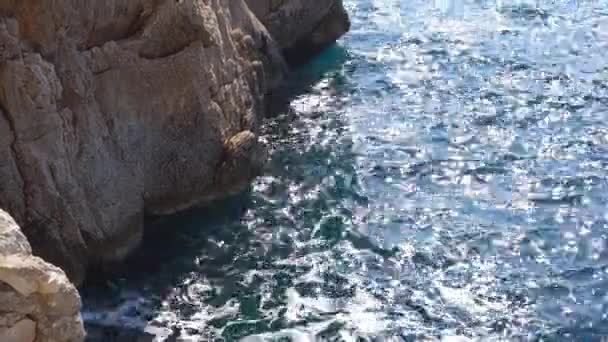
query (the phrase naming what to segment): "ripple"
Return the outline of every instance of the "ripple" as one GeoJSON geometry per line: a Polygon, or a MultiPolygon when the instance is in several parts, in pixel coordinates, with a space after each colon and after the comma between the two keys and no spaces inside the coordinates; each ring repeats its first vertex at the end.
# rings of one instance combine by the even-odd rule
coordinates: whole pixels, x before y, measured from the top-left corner
{"type": "Polygon", "coordinates": [[[608,41],[607,1],[462,1],[344,0],[353,19],[353,32],[307,67],[297,71],[278,95],[263,131],[272,155],[263,176],[257,179],[250,192],[216,206],[183,214],[152,226],[148,231],[172,229],[172,238],[150,236],[137,266],[113,285],[85,290],[85,321],[97,324],[127,326],[151,332],[158,340],[295,341],[424,341],[597,340],[608,334],[608,236],[608,122],[608,60],[604,57],[608,41]]]}

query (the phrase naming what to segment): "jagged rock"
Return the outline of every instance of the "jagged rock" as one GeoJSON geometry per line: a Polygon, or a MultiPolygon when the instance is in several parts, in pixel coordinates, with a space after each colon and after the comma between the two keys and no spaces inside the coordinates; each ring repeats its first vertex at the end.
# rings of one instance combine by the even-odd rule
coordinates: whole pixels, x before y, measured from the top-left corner
{"type": "Polygon", "coordinates": [[[169,214],[202,202],[213,200],[243,189],[263,165],[263,148],[257,138],[265,93],[277,86],[286,68],[281,51],[296,51],[310,47],[311,52],[333,41],[346,30],[348,21],[340,1],[285,0],[267,8],[268,1],[249,1],[264,23],[271,28],[271,35],[242,0],[118,0],[96,1],[63,0],[49,1],[25,0],[0,0],[0,206],[12,214],[22,228],[36,255],[64,269],[72,281],[79,285],[91,264],[105,264],[120,261],[141,242],[144,214],[169,214]]]}
{"type": "Polygon", "coordinates": [[[32,255],[30,246],[13,219],[0,209],[0,342],[76,342],[84,340],[84,332],[79,310],[81,305],[80,298],[75,288],[69,281],[64,272],[58,268],[45,262],[41,259],[32,255]]]}
{"type": "Polygon", "coordinates": [[[291,63],[298,64],[309,59],[313,55],[334,42],[350,29],[350,20],[341,0],[312,1],[308,0],[247,0],[251,9],[267,28],[270,33],[285,53],[287,58],[291,63]]]}
{"type": "Polygon", "coordinates": [[[219,187],[233,194],[245,185],[238,182],[250,178],[263,166],[266,159],[266,149],[261,147],[257,140],[256,136],[250,131],[242,131],[228,139],[224,144],[224,155],[220,166],[216,183],[219,187]]]}
{"type": "MultiPolygon", "coordinates": [[[[224,190],[213,184],[224,157],[224,142],[241,131],[258,132],[264,93],[281,78],[285,65],[275,43],[242,0],[174,0],[92,1],[62,0],[50,2],[0,0],[0,183],[0,205],[8,210],[21,225],[36,254],[63,268],[76,283],[82,282],[89,263],[102,263],[120,260],[141,241],[143,214],[170,213],[198,202],[225,196],[224,190]]],[[[255,172],[245,174],[238,184],[246,184],[255,172]]]]}

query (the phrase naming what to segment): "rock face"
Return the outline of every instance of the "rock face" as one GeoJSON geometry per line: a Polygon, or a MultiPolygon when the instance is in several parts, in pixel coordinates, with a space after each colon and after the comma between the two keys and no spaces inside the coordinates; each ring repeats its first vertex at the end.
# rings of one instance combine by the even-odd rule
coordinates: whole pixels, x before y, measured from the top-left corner
{"type": "Polygon", "coordinates": [[[267,82],[279,78],[283,65],[267,32],[241,0],[123,1],[14,1],[0,0],[0,206],[8,210],[22,226],[37,255],[62,267],[77,284],[83,279],[88,263],[121,260],[139,241],[142,234],[142,219],[145,213],[164,214],[185,208],[201,200],[208,200],[225,195],[214,183],[219,166],[225,156],[225,143],[242,131],[257,132],[262,99],[267,82]]]}
{"type": "Polygon", "coordinates": [[[169,214],[243,189],[263,165],[264,149],[257,140],[264,94],[278,84],[286,68],[281,52],[309,45],[317,48],[334,40],[345,30],[341,1],[311,0],[275,1],[253,0],[249,2],[274,34],[274,39],[243,0],[133,0],[79,1],[0,0],[0,206],[13,215],[30,242],[35,254],[62,268],[75,283],[81,283],[90,265],[120,261],[140,243],[143,218],[145,214],[169,214]]]}
{"type": "Polygon", "coordinates": [[[41,259],[32,255],[31,249],[24,235],[10,216],[1,210],[0,213],[0,341],[7,342],[75,342],[84,340],[83,326],[80,316],[80,299],[75,288],[69,281],[64,272],[58,268],[45,262],[41,259]]]}
{"type": "Polygon", "coordinates": [[[312,1],[308,0],[247,0],[250,8],[266,27],[284,52],[288,61],[294,64],[302,63],[337,39],[349,30],[350,26],[349,18],[341,0],[312,1]]]}

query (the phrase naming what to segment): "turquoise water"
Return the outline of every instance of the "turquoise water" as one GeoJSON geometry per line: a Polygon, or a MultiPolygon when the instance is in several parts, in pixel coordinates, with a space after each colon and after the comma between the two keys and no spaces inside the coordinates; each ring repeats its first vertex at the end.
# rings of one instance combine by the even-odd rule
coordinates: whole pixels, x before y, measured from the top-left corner
{"type": "Polygon", "coordinates": [[[149,223],[146,245],[127,272],[104,287],[85,289],[85,318],[89,323],[132,327],[153,333],[159,341],[468,341],[600,341],[608,336],[608,52],[608,1],[345,0],[354,25],[349,34],[307,66],[295,72],[273,100],[263,134],[271,149],[270,161],[249,192],[212,207],[149,223]]]}

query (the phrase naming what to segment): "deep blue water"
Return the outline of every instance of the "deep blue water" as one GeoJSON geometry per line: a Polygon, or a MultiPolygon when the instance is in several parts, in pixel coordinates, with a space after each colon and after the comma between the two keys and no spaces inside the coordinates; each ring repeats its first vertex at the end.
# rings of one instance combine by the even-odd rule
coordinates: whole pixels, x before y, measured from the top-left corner
{"type": "Polygon", "coordinates": [[[85,320],[94,323],[137,327],[157,335],[157,340],[208,341],[462,341],[599,341],[608,339],[608,1],[369,0],[345,0],[353,22],[352,32],[310,64],[294,73],[274,99],[263,133],[272,151],[264,174],[255,181],[250,192],[211,207],[149,223],[152,234],[130,271],[103,289],[85,289],[85,320]]]}

